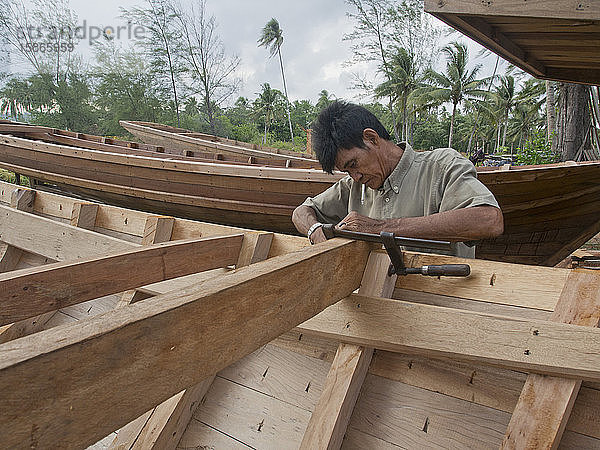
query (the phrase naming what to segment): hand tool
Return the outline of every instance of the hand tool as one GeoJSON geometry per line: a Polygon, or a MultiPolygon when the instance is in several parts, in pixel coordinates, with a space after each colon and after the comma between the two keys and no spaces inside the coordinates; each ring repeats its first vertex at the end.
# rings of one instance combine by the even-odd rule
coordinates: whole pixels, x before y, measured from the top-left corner
{"type": "Polygon", "coordinates": [[[446,276],[465,277],[470,274],[470,266],[467,264],[457,264],[427,265],[419,267],[405,267],[402,252],[400,246],[407,246],[431,250],[443,250],[447,251],[451,249],[451,244],[447,241],[440,241],[424,239],[397,237],[392,233],[382,231],[379,235],[369,233],[348,231],[337,229],[331,224],[323,224],[323,230],[324,234],[327,239],[338,237],[377,243],[383,244],[390,258],[391,262],[388,272],[388,276],[395,274],[400,275],[419,274],[427,276],[446,276]]]}

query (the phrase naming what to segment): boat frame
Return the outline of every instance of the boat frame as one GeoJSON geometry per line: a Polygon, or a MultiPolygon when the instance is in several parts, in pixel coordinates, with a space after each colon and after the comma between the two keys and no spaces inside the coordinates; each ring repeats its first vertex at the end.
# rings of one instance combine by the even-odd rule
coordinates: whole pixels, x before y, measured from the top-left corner
{"type": "MultiPolygon", "coordinates": [[[[225,227],[94,204],[0,182],[0,206],[0,234],[4,247],[0,284],[10,287],[3,312],[0,352],[0,385],[4,398],[0,405],[0,430],[0,444],[4,447],[86,447],[122,426],[112,445],[116,448],[161,448],[177,446],[195,409],[200,408],[217,373],[257,350],[292,333],[283,346],[306,346],[315,349],[334,343],[333,358],[318,400],[307,422],[300,421],[302,441],[285,443],[303,448],[337,448],[370,439],[357,424],[355,404],[362,414],[374,372],[410,385],[487,407],[513,412],[502,445],[511,448],[531,439],[557,446],[564,431],[569,445],[596,445],[600,435],[596,414],[600,376],[600,272],[528,266],[405,252],[406,265],[469,262],[472,274],[466,279],[387,276],[389,257],[370,243],[337,239],[311,247],[304,238],[225,227]],[[94,295],[126,289],[115,308],[93,317],[39,331],[61,305],[75,306],[94,295]],[[62,261],[10,272],[25,252],[37,253],[45,261],[62,261]],[[190,272],[190,265],[208,271],[156,285],[151,283],[190,272]],[[572,407],[577,420],[568,421],[572,407]]],[[[478,445],[498,445],[499,435],[485,432],[478,445]]],[[[451,442],[466,448],[472,435],[451,442]]],[[[429,417],[420,433],[427,436],[429,417]]]]}

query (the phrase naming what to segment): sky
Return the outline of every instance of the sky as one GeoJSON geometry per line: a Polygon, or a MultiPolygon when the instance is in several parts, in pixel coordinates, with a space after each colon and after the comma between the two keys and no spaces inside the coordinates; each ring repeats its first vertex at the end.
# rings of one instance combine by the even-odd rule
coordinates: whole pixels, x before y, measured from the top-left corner
{"type": "MultiPolygon", "coordinates": [[[[352,65],[346,63],[352,59],[351,43],[342,38],[353,30],[354,24],[347,16],[350,7],[342,0],[276,0],[206,0],[206,12],[215,17],[217,24],[217,33],[223,42],[227,54],[239,56],[241,61],[237,74],[244,82],[238,94],[254,99],[265,82],[284,92],[277,55],[270,59],[268,50],[257,45],[257,40],[264,25],[272,18],[277,19],[283,31],[284,39],[282,52],[288,92],[290,100],[308,99],[315,103],[321,90],[325,89],[336,97],[348,100],[360,100],[359,92],[351,88],[353,73],[375,73],[377,67],[364,63],[352,65]]],[[[126,20],[120,18],[121,8],[143,5],[143,0],[70,0],[71,7],[77,14],[79,24],[85,24],[88,30],[93,27],[103,28],[107,26],[117,27],[126,25],[126,20]]],[[[464,37],[456,34],[449,39],[459,39],[470,44],[471,55],[475,56],[481,47],[464,37]]],[[[78,44],[77,50],[87,58],[91,58],[90,46],[85,39],[78,44]]],[[[481,61],[484,65],[484,74],[491,74],[495,60],[491,57],[481,61]]],[[[124,46],[134,43],[123,35],[121,39],[124,46]]]]}

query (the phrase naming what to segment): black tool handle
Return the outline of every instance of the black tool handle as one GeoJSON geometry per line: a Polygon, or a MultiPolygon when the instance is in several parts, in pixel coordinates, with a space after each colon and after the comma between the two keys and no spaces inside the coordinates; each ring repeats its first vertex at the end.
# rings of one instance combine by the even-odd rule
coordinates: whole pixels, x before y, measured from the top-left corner
{"type": "Polygon", "coordinates": [[[465,277],[470,274],[470,266],[466,264],[445,264],[443,265],[431,265],[423,266],[419,268],[422,275],[431,276],[446,276],[465,277]]]}

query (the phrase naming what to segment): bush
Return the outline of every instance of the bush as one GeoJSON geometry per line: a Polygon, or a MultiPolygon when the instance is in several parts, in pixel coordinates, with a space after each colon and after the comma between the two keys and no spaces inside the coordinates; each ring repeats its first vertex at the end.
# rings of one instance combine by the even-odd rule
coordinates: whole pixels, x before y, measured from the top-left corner
{"type": "Polygon", "coordinates": [[[518,149],[516,156],[516,163],[520,165],[533,165],[546,164],[558,162],[560,156],[551,150],[551,145],[547,140],[544,131],[537,131],[531,138],[526,141],[523,149],[518,149]]]}

